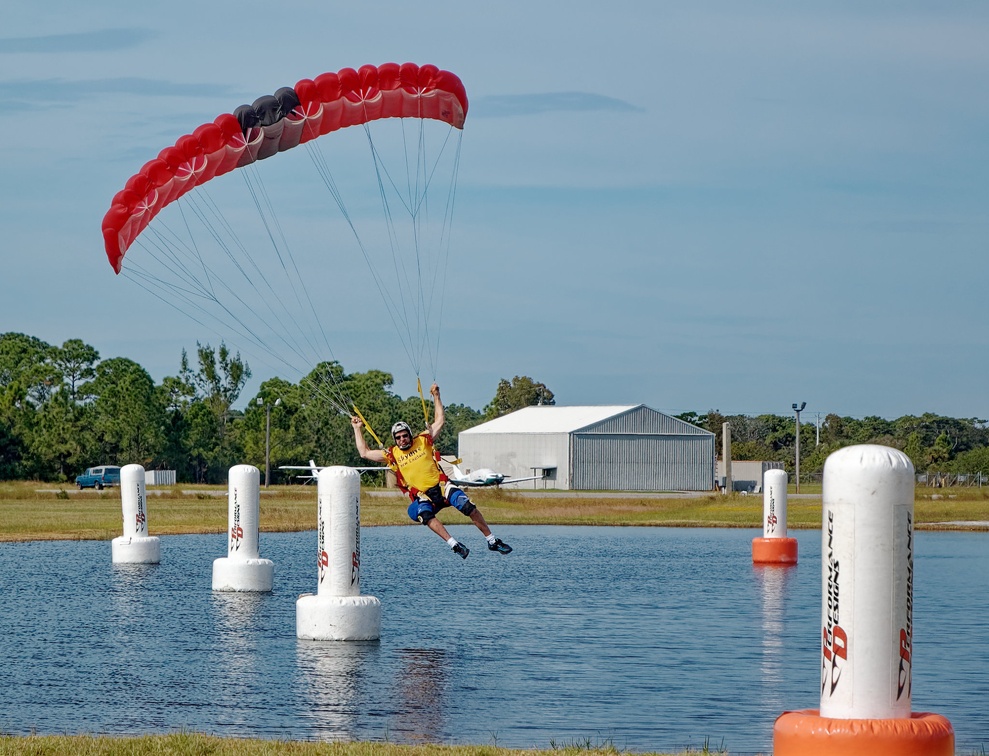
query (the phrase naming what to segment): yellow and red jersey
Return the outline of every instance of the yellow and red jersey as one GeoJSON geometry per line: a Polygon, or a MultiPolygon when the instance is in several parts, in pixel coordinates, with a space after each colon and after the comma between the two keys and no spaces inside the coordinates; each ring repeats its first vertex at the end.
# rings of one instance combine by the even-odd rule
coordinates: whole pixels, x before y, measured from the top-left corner
{"type": "Polygon", "coordinates": [[[447,477],[439,466],[439,453],[435,448],[431,434],[427,431],[415,436],[412,444],[406,451],[394,445],[385,451],[387,464],[396,474],[399,487],[414,499],[420,491],[425,491],[442,482],[446,483],[447,477]]]}

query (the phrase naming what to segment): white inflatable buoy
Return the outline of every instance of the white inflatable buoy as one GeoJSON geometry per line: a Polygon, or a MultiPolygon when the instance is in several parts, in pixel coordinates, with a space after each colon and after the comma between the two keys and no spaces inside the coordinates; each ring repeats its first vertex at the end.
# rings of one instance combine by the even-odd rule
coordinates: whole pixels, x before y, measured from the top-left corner
{"type": "Polygon", "coordinates": [[[273,561],[259,557],[259,525],[260,473],[258,468],[248,465],[238,465],[230,468],[228,476],[228,529],[227,533],[228,555],[213,561],[212,590],[217,591],[267,592],[272,590],[274,568],[273,561]]]}
{"type": "Polygon", "coordinates": [[[112,540],[111,545],[112,562],[116,564],[120,563],[143,564],[160,564],[160,538],[148,536],[147,501],[146,493],[145,470],[140,464],[129,464],[122,467],[120,473],[120,486],[123,521],[123,535],[112,540]]]}
{"type": "Polygon", "coordinates": [[[897,450],[872,444],[842,449],[829,457],[824,470],[822,552],[822,644],[821,715],[838,718],[905,718],[911,714],[911,655],[912,627],[914,468],[908,457],[897,450]]]}
{"type": "Polygon", "coordinates": [[[877,445],[857,445],[830,454],[824,466],[822,505],[822,607],[821,620],[820,709],[785,713],[775,721],[773,754],[780,756],[826,753],[871,756],[953,756],[954,734],[950,722],[940,714],[911,712],[913,649],[914,468],[909,458],[899,450],[877,445]]]}
{"type": "Polygon", "coordinates": [[[381,605],[377,597],[360,595],[360,474],[352,468],[335,466],[320,470],[318,474],[318,496],[317,539],[318,573],[317,594],[302,594],[297,601],[297,638],[313,640],[376,640],[380,639],[381,605]]]}
{"type": "Polygon", "coordinates": [[[753,562],[757,564],[780,565],[791,565],[797,563],[797,539],[787,537],[787,473],[780,469],[772,469],[765,472],[763,480],[764,504],[763,524],[764,532],[762,537],[753,539],[752,548],[753,562]]]}

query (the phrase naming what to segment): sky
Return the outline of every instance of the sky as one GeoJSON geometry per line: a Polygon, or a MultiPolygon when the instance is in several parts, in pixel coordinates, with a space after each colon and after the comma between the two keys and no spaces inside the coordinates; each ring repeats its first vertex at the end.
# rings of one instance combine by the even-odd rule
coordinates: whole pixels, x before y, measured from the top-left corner
{"type": "MultiPolygon", "coordinates": [[[[471,102],[462,142],[440,358],[432,373],[446,401],[483,409],[502,380],[524,375],[547,385],[560,405],[640,403],[666,413],[790,414],[793,402],[807,402],[803,417],[937,415],[989,418],[989,348],[986,247],[989,231],[989,6],[981,2],[703,2],[550,0],[475,4],[382,0],[372,5],[283,0],[275,5],[173,0],[167,4],[11,0],[5,4],[0,40],[2,283],[0,287],[0,332],[23,332],[57,345],[76,337],[97,348],[102,358],[127,357],[143,365],[156,381],[178,373],[180,354],[223,338],[114,274],[104,255],[100,224],[113,196],[142,164],[194,127],[255,98],[326,71],[390,61],[434,64],[461,76],[471,102]]],[[[415,371],[374,307],[378,292],[343,269],[319,301],[332,330],[332,352],[348,372],[376,369],[392,373],[400,396],[415,394],[415,371]]],[[[247,357],[254,373],[244,397],[273,375],[299,378],[247,357]]]]}

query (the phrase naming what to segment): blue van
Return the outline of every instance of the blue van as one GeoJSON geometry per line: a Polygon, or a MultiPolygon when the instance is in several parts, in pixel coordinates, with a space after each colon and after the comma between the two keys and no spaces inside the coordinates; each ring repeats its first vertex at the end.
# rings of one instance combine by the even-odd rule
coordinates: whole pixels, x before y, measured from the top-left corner
{"type": "Polygon", "coordinates": [[[86,488],[94,488],[98,490],[120,484],[120,466],[105,465],[97,467],[89,468],[82,474],[78,476],[75,481],[80,490],[86,488]]]}

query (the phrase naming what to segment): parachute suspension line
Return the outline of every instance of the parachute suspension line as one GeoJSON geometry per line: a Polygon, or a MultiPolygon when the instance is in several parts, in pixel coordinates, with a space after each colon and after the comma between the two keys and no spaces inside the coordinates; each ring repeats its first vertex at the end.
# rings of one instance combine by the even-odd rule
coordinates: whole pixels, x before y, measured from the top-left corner
{"type": "MultiPolygon", "coordinates": [[[[146,231],[145,237],[137,241],[137,245],[149,253],[151,257],[180,280],[188,284],[184,286],[162,278],[144,269],[131,258],[122,272],[143,288],[174,308],[179,309],[173,300],[175,296],[190,309],[179,310],[196,322],[223,337],[218,331],[194,317],[189,310],[195,310],[238,334],[247,343],[253,344],[280,363],[289,364],[287,360],[279,359],[277,352],[268,344],[262,336],[249,326],[200,281],[193,277],[180,277],[165,264],[162,259],[154,254],[154,248],[163,248],[152,243],[156,239],[165,246],[161,256],[169,258],[167,241],[156,227],[146,231]],[[203,305],[203,300],[210,301],[219,309],[213,313],[203,305]],[[163,296],[166,291],[174,295],[172,299],[163,296]]],[[[222,277],[216,275],[207,266],[206,270],[216,279],[233,298],[244,304],[243,300],[227,286],[222,277]]]]}
{"type": "MultiPolygon", "coordinates": [[[[398,237],[395,230],[395,223],[382,178],[383,171],[407,211],[412,216],[413,196],[407,204],[402,198],[402,194],[389,174],[375,146],[367,118],[362,125],[370,151],[377,182],[383,217],[388,231],[388,238],[392,256],[392,265],[397,285],[397,297],[401,305],[404,332],[403,346],[418,379],[422,360],[421,340],[423,331],[422,309],[422,276],[419,241],[416,235],[415,219],[413,215],[413,235],[416,257],[416,285],[414,290],[418,295],[419,307],[416,311],[415,334],[412,326],[409,311],[415,294],[410,294],[411,285],[404,261],[399,255],[398,237]]],[[[401,120],[405,160],[406,188],[411,192],[411,185],[407,144],[405,138],[404,120],[401,120]]],[[[415,187],[419,185],[419,173],[417,165],[415,187]]],[[[387,294],[381,291],[383,299],[389,301],[387,294]]],[[[401,338],[403,331],[395,325],[401,338]]],[[[420,118],[420,138],[422,134],[422,122],[420,118]]],[[[365,118],[367,113],[365,104],[365,118]]]]}
{"type": "Polygon", "coordinates": [[[344,388],[343,383],[334,376],[331,368],[321,362],[321,369],[314,377],[312,372],[302,380],[308,386],[314,395],[328,402],[337,413],[350,417],[349,407],[353,405],[353,400],[344,388]]]}
{"type": "MultiPolygon", "coordinates": [[[[165,297],[161,289],[174,289],[170,285],[156,286],[161,282],[150,275],[131,264],[128,268],[124,268],[121,273],[135,284],[185,316],[222,339],[224,335],[216,328],[196,317],[189,310],[181,308],[171,299],[165,297]]],[[[208,315],[207,320],[217,320],[225,327],[236,332],[237,329],[219,319],[216,315],[212,315],[200,306],[190,302],[195,307],[208,315]]],[[[261,356],[262,361],[274,370],[278,367],[273,365],[261,356]]],[[[248,340],[252,339],[241,332],[241,336],[248,340]]]]}
{"type": "Polygon", "coordinates": [[[439,363],[440,337],[442,330],[444,307],[446,299],[442,294],[446,289],[452,243],[452,226],[457,188],[463,135],[462,130],[458,135],[453,161],[453,172],[446,199],[440,241],[442,260],[440,267],[442,274],[439,284],[439,288],[437,326],[435,336],[435,348],[430,351],[430,362],[433,372],[434,382],[436,377],[436,370],[439,363]]]}
{"type": "MultiPolygon", "coordinates": [[[[192,314],[198,312],[236,334],[247,344],[252,344],[277,362],[304,375],[303,366],[312,366],[312,360],[307,358],[302,347],[294,337],[294,329],[286,328],[283,319],[271,306],[272,300],[280,303],[285,315],[294,322],[294,318],[230,225],[216,207],[198,205],[190,198],[191,210],[211,235],[238,272],[257,295],[257,302],[263,302],[271,315],[279,324],[284,338],[280,342],[301,361],[294,365],[230,308],[217,293],[214,285],[221,286],[230,298],[250,312],[254,309],[227,281],[207,264],[195,243],[196,235],[192,233],[184,212],[183,217],[193,249],[160,218],[158,224],[149,228],[136,244],[173,275],[173,280],[166,280],[143,270],[130,256],[124,273],[147,291],[222,338],[223,334],[192,314]],[[218,226],[228,232],[235,246],[258,275],[252,275],[226,241],[218,226]],[[177,253],[184,249],[186,257],[195,260],[202,273],[197,276],[177,253]],[[273,296],[264,296],[256,284],[259,279],[273,296]],[[219,309],[215,312],[204,308],[202,301],[206,299],[219,309]],[[176,304],[176,299],[185,304],[187,310],[176,304]],[[165,297],[167,291],[174,296],[165,297]]],[[[352,402],[340,388],[331,372],[325,371],[318,376],[324,380],[309,379],[308,383],[313,394],[325,400],[339,412],[349,415],[347,408],[352,402]]],[[[254,355],[276,370],[278,366],[262,355],[254,355]]],[[[311,352],[318,351],[307,338],[311,352]]],[[[186,198],[181,198],[179,208],[186,198]]]]}
{"type": "MultiPolygon", "coordinates": [[[[253,331],[221,301],[212,285],[215,278],[231,296],[243,302],[218,275],[212,272],[196,249],[195,254],[202,266],[206,282],[197,279],[190,269],[183,265],[172,250],[178,250],[179,246],[170,243],[168,238],[156,228],[150,228],[147,233],[148,243],[138,239],[138,245],[145,250],[167,270],[180,279],[193,284],[193,289],[181,288],[175,284],[164,280],[158,281],[149,273],[144,273],[145,281],[154,281],[176,293],[185,292],[185,301],[205,314],[210,314],[201,304],[197,304],[191,297],[211,301],[238,324],[250,335],[250,339],[267,350],[268,347],[260,336],[253,331]],[[166,260],[176,261],[178,269],[187,277],[184,278],[168,267],[166,260]],[[161,257],[157,257],[154,253],[155,248],[161,252],[161,257]],[[156,240],[159,244],[150,243],[156,240]]],[[[132,265],[133,270],[141,271],[139,267],[132,265]]]]}
{"type": "Polygon", "coordinates": [[[177,205],[182,222],[186,230],[186,236],[190,241],[190,250],[198,261],[200,267],[203,271],[205,278],[205,283],[204,290],[208,291],[215,302],[216,300],[215,290],[209,275],[209,270],[204,261],[201,252],[192,235],[188,220],[184,211],[184,203],[178,202],[177,205]]]}
{"type": "Polygon", "coordinates": [[[210,285],[206,285],[196,277],[191,268],[187,266],[180,255],[182,253],[198,268],[204,263],[198,251],[188,245],[162,221],[158,226],[150,229],[148,244],[143,244],[144,237],[139,237],[137,241],[138,246],[145,250],[164,267],[168,267],[165,261],[169,261],[184,274],[187,280],[198,285],[202,297],[209,299],[215,299],[215,292],[210,285]],[[155,256],[154,250],[159,250],[160,258],[155,256]]]}
{"type": "MultiPolygon", "coordinates": [[[[253,170],[254,182],[251,181],[251,173],[244,171],[245,182],[257,208],[286,278],[292,289],[297,304],[301,310],[308,309],[318,329],[322,341],[322,345],[332,357],[332,351],[324,328],[294,256],[285,236],[267,192],[255,166],[249,166],[253,170]],[[273,225],[286,252],[284,256],[272,230],[273,225]],[[291,272],[286,264],[285,256],[291,265],[291,272]],[[262,209],[262,199],[267,212],[262,209]],[[305,300],[300,295],[300,288],[305,300]],[[270,216],[271,222],[267,221],[270,216]]],[[[319,350],[310,339],[310,334],[297,323],[299,330],[316,354],[319,350]]]]}
{"type": "Polygon", "coordinates": [[[418,359],[416,371],[420,397],[423,402],[425,416],[425,401],[422,395],[420,375],[424,348],[429,338],[429,312],[432,296],[427,296],[425,291],[423,269],[423,251],[421,241],[421,220],[419,211],[425,199],[428,185],[424,178],[425,155],[424,122],[420,119],[415,164],[415,183],[416,195],[412,204],[411,219],[416,260],[418,286],[417,290],[419,301],[418,359]],[[420,194],[420,178],[423,179],[420,194]]]}
{"type": "MultiPolygon", "coordinates": [[[[194,198],[189,197],[191,209],[240,275],[257,295],[257,301],[262,302],[286,335],[285,344],[302,362],[307,362],[300,345],[295,339],[292,329],[285,329],[283,319],[271,308],[271,298],[281,303],[281,299],[276,296],[269,298],[264,296],[257,286],[257,280],[264,282],[270,292],[274,293],[268,280],[220,211],[213,205],[212,211],[194,198]],[[220,220],[220,224],[229,234],[232,242],[257,273],[256,277],[246,270],[237,256],[210,220],[211,215],[220,220]]],[[[254,312],[255,307],[247,302],[225,278],[214,271],[207,265],[195,242],[196,236],[190,229],[188,235],[194,250],[189,253],[203,270],[203,275],[209,286],[205,285],[187,268],[181,265],[181,269],[188,276],[187,280],[200,285],[202,296],[211,301],[237,323],[242,330],[250,334],[250,340],[277,360],[291,366],[291,362],[282,357],[252,328],[226,304],[218,297],[214,288],[214,281],[223,288],[227,295],[247,311],[254,312]]],[[[149,227],[148,231],[152,237],[159,239],[166,247],[172,246],[156,227],[149,227]]],[[[177,204],[181,212],[186,198],[182,198],[177,204]]],[[[178,237],[174,232],[168,231],[177,241],[178,237]]],[[[291,314],[286,311],[286,315],[293,320],[291,314]]],[[[177,278],[183,278],[171,270],[177,278]]],[[[162,227],[168,230],[162,221],[162,227]]]]}
{"type": "MultiPolygon", "coordinates": [[[[132,264],[123,270],[122,274],[141,288],[212,333],[223,339],[226,335],[212,325],[195,316],[190,310],[181,308],[174,300],[164,296],[162,289],[175,290],[174,286],[168,284],[160,285],[160,281],[132,264]]],[[[179,297],[207,315],[206,320],[214,320],[227,329],[237,334],[248,343],[252,341],[259,344],[268,356],[274,356],[273,352],[260,342],[253,333],[246,334],[239,331],[237,327],[225,322],[216,314],[211,314],[199,305],[184,298],[179,297]]],[[[278,365],[273,364],[262,355],[255,355],[272,369],[278,369],[278,365]]],[[[339,410],[341,405],[339,400],[333,405],[339,410]]]]}
{"type": "MultiPolygon", "coordinates": [[[[425,198],[428,185],[424,175],[425,155],[425,134],[424,121],[420,118],[418,122],[418,137],[416,141],[414,174],[410,168],[409,147],[404,124],[402,130],[406,170],[406,184],[409,195],[406,209],[410,216],[416,260],[417,290],[418,295],[417,344],[417,361],[415,367],[418,391],[421,399],[425,425],[429,428],[429,420],[421,384],[421,371],[424,348],[429,339],[429,312],[435,291],[431,291],[427,294],[424,289],[422,263],[421,220],[418,213],[421,203],[425,198]]],[[[394,184],[384,165],[376,159],[389,179],[394,184]]],[[[432,364],[432,371],[434,380],[436,376],[435,364],[432,364]]]]}
{"type": "MultiPolygon", "coordinates": [[[[443,289],[437,287],[445,284],[449,260],[449,241],[448,226],[452,221],[449,200],[439,239],[440,253],[422,248],[422,228],[428,214],[429,190],[450,141],[450,129],[431,164],[426,153],[425,124],[427,119],[419,119],[415,159],[410,158],[411,151],[403,120],[402,131],[406,172],[405,191],[400,189],[376,147],[369,124],[363,126],[374,163],[384,215],[388,223],[391,234],[393,265],[403,306],[403,322],[408,343],[406,351],[414,356],[410,359],[418,376],[422,373],[423,355],[427,355],[435,379],[441,329],[437,326],[435,330],[436,349],[433,348],[430,334],[436,297],[440,299],[439,308],[442,313],[443,289]],[[416,258],[415,287],[399,253],[393,216],[388,200],[388,193],[383,176],[408,214],[413,230],[412,235],[416,258]],[[410,307],[415,313],[415,323],[413,328],[409,314],[410,307]],[[411,307],[413,295],[418,306],[411,307]]],[[[454,155],[454,170],[452,181],[456,178],[462,141],[461,132],[454,155]]]]}
{"type": "MultiPolygon", "coordinates": [[[[178,292],[178,288],[172,284],[164,283],[132,262],[120,273],[141,288],[164,303],[222,339],[226,336],[215,326],[196,317],[190,309],[184,309],[172,298],[165,297],[165,291],[178,292]]],[[[209,312],[199,304],[180,293],[179,299],[189,304],[192,309],[200,311],[207,316],[206,321],[211,320],[227,329],[237,334],[248,343],[252,341],[257,342],[257,337],[253,334],[239,331],[237,327],[224,321],[218,314],[209,312]]],[[[272,368],[278,368],[261,355],[260,360],[272,368]]],[[[264,345],[260,346],[271,354],[264,345]]]]}
{"type": "MultiPolygon", "coordinates": [[[[434,265],[428,285],[423,285],[424,303],[424,323],[434,325],[433,340],[424,339],[423,350],[428,359],[435,380],[439,356],[440,338],[442,333],[443,313],[446,300],[445,293],[450,261],[451,238],[450,231],[452,227],[453,209],[462,143],[462,132],[460,132],[452,156],[453,169],[444,204],[434,265]],[[436,308],[437,314],[432,311],[436,308]]],[[[425,189],[416,209],[416,232],[419,233],[420,225],[429,214],[429,196],[425,189]]],[[[448,132],[440,152],[429,171],[424,186],[431,186],[442,154],[448,150],[451,132],[448,132]]],[[[422,149],[422,160],[425,165],[425,145],[422,149]]]]}
{"type": "MultiPolygon", "coordinates": [[[[317,312],[308,288],[283,231],[270,199],[258,172],[254,169],[255,182],[251,183],[251,174],[244,172],[245,179],[266,230],[277,255],[286,279],[291,285],[299,309],[308,309],[319,330],[323,348],[330,350],[330,343],[317,312]],[[272,230],[273,225],[285,250],[284,256],[272,230]],[[267,209],[267,214],[262,209],[262,204],[258,199],[264,199],[263,207],[267,209]],[[291,271],[285,263],[286,256],[291,266],[291,271]],[[300,288],[305,299],[305,304],[299,294],[300,288]],[[268,221],[269,215],[271,219],[270,225],[268,221]]],[[[318,351],[310,340],[310,345],[314,351],[318,351]]]]}
{"type": "MultiPolygon", "coordinates": [[[[325,157],[318,146],[311,141],[306,143],[306,147],[317,171],[334,200],[344,219],[351,231],[374,281],[379,294],[395,330],[401,335],[401,329],[398,316],[393,298],[387,291],[380,274],[372,261],[371,256],[358,231],[348,211],[330,170],[325,157]]],[[[402,345],[410,362],[414,361],[406,340],[402,338],[402,345]]]]}
{"type": "MultiPolygon", "coordinates": [[[[202,270],[208,286],[202,286],[205,295],[220,306],[213,283],[214,279],[221,284],[230,295],[238,299],[242,304],[246,304],[225,282],[223,277],[214,272],[206,263],[196,243],[196,235],[192,232],[185,214],[186,198],[181,198],[176,204],[186,228],[186,233],[189,240],[189,256],[194,258],[202,270]]],[[[209,220],[209,215],[194,196],[189,196],[188,200],[189,208],[211,235],[216,243],[239,272],[248,282],[253,284],[253,280],[209,220]]],[[[260,270],[243,245],[239,241],[227,223],[226,228],[230,236],[260,275],[260,270]]],[[[167,245],[167,239],[154,227],[150,227],[151,233],[161,239],[167,245]]],[[[181,266],[182,271],[186,273],[192,281],[196,280],[190,269],[181,266]]],[[[185,246],[174,232],[172,232],[176,246],[185,246]]],[[[221,221],[224,220],[218,210],[214,210],[214,215],[218,215],[221,221]]],[[[168,230],[167,226],[162,222],[162,228],[168,230]]],[[[204,196],[207,191],[203,189],[204,196]]]]}
{"type": "MultiPolygon", "coordinates": [[[[252,165],[250,172],[244,171],[245,182],[277,256],[284,276],[291,289],[300,310],[309,309],[326,353],[336,362],[324,328],[300,270],[277,217],[264,184],[256,167],[252,165]]],[[[324,399],[342,414],[349,415],[348,407],[352,402],[331,370],[326,368],[314,378],[307,377],[307,382],[314,394],[324,399]]],[[[321,350],[310,340],[313,335],[296,322],[296,327],[315,355],[321,350]]],[[[269,284],[275,299],[281,301],[269,284]]],[[[322,360],[315,357],[316,364],[322,364],[322,360]]],[[[288,311],[282,301],[282,308],[288,311]]],[[[290,312],[289,317],[295,320],[290,312]]]]}
{"type": "MultiPolygon", "coordinates": [[[[460,129],[453,153],[453,169],[438,240],[439,252],[428,251],[424,259],[421,243],[422,227],[428,217],[429,209],[429,189],[433,184],[443,156],[449,151],[450,139],[453,129],[449,129],[434,158],[430,163],[425,136],[425,118],[418,121],[418,135],[416,147],[414,179],[408,137],[403,123],[402,132],[405,154],[407,198],[401,200],[413,224],[413,237],[416,255],[418,303],[417,337],[412,348],[417,352],[416,373],[420,374],[423,354],[427,355],[435,380],[438,357],[446,278],[449,265],[450,239],[449,231],[452,225],[452,214],[463,136],[460,129]],[[438,305],[440,316],[435,322],[435,349],[430,338],[430,325],[434,324],[433,307],[438,305]],[[423,260],[432,260],[433,264],[427,271],[423,269],[423,260]]],[[[365,130],[374,159],[380,187],[382,173],[398,198],[402,198],[403,194],[375,146],[367,124],[365,130]]],[[[381,187],[383,202],[387,202],[385,190],[381,187]]]]}
{"type": "MultiPolygon", "coordinates": [[[[311,140],[305,143],[311,159],[356,240],[390,318],[410,362],[418,376],[421,372],[423,354],[429,354],[434,378],[438,346],[433,349],[428,327],[431,317],[433,292],[440,283],[445,284],[449,255],[448,241],[442,257],[443,269],[433,269],[430,277],[432,289],[428,297],[424,287],[427,277],[423,271],[420,241],[422,217],[421,210],[427,197],[425,190],[433,180],[450,137],[448,132],[441,150],[434,163],[426,170],[425,147],[417,149],[415,177],[413,181],[403,118],[403,123],[402,132],[406,155],[406,189],[401,192],[379,154],[368,124],[363,125],[373,158],[392,255],[392,268],[397,291],[389,291],[381,275],[381,270],[372,258],[353,221],[320,148],[321,143],[311,140]],[[399,251],[394,217],[390,207],[382,174],[386,177],[414,224],[414,242],[416,246],[417,266],[415,285],[399,251]],[[410,311],[414,309],[410,292],[418,292],[418,314],[414,333],[410,311]]],[[[423,121],[419,121],[419,145],[425,145],[423,121]]],[[[454,165],[459,164],[459,139],[454,165]]],[[[439,238],[448,239],[445,228],[439,238]]],[[[435,337],[438,345],[440,334],[438,328],[435,337]]]]}
{"type": "MultiPolygon", "coordinates": [[[[230,225],[217,210],[219,216],[242,252],[257,273],[257,280],[262,281],[271,296],[264,296],[255,284],[255,279],[238,265],[238,269],[258,295],[258,299],[278,323],[285,345],[307,366],[319,361],[320,348],[313,341],[314,335],[300,325],[297,317],[290,312],[284,300],[274,289],[271,282],[239,239],[230,225]],[[272,301],[277,302],[283,314],[296,327],[287,329],[284,319],[272,306],[272,301]],[[304,346],[296,337],[297,333],[308,348],[309,357],[304,354],[304,346]]],[[[326,335],[290,250],[288,254],[296,275],[293,279],[271,230],[272,226],[277,229],[286,248],[289,248],[263,183],[256,179],[253,186],[250,175],[244,171],[245,188],[250,193],[277,255],[285,278],[292,290],[300,310],[305,310],[307,306],[318,329],[326,352],[334,359],[326,335]],[[306,304],[302,303],[298,291],[301,286],[305,296],[306,304]],[[272,218],[268,223],[266,215],[272,218]]],[[[236,257],[228,254],[236,265],[236,257]]],[[[298,373],[305,372],[296,366],[298,373]]]]}
{"type": "MultiPolygon", "coordinates": [[[[401,305],[401,319],[404,331],[403,345],[417,376],[420,372],[421,350],[417,352],[416,347],[421,326],[421,318],[416,318],[415,331],[414,335],[409,312],[415,296],[410,291],[419,292],[421,298],[421,282],[417,276],[416,287],[412,288],[404,262],[404,258],[399,255],[399,243],[394,219],[382,179],[382,171],[386,169],[375,146],[369,122],[366,120],[362,125],[369,147],[382,207],[383,218],[387,229],[394,273],[397,286],[397,297],[401,305]]],[[[389,175],[389,179],[399,200],[402,200],[402,195],[389,175]]],[[[416,242],[416,255],[417,271],[419,267],[419,250],[416,242]]],[[[406,173],[408,186],[407,148],[402,154],[406,154],[406,173]]],[[[402,130],[404,144],[404,122],[401,118],[402,130]]],[[[402,338],[402,328],[398,333],[402,338]]],[[[415,312],[421,313],[421,308],[415,312]]]]}
{"type": "Polygon", "coordinates": [[[402,324],[404,328],[406,351],[417,376],[419,372],[421,351],[417,353],[415,348],[419,340],[421,324],[421,317],[416,318],[414,335],[410,309],[421,314],[421,309],[413,309],[411,300],[414,295],[410,291],[416,292],[421,299],[421,278],[419,252],[417,239],[415,244],[417,277],[415,288],[412,287],[409,275],[404,263],[404,258],[399,255],[399,246],[394,219],[388,199],[388,195],[382,180],[382,165],[375,147],[369,126],[365,123],[363,127],[369,145],[381,202],[383,216],[387,228],[393,268],[398,290],[398,298],[402,306],[402,324]]]}
{"type": "MultiPolygon", "coordinates": [[[[218,333],[215,328],[208,325],[196,317],[188,310],[180,308],[176,303],[165,298],[157,284],[158,280],[149,274],[131,265],[122,269],[121,274],[147,292],[208,330],[218,333]]],[[[182,298],[197,309],[203,309],[183,297],[182,298]]]]}

